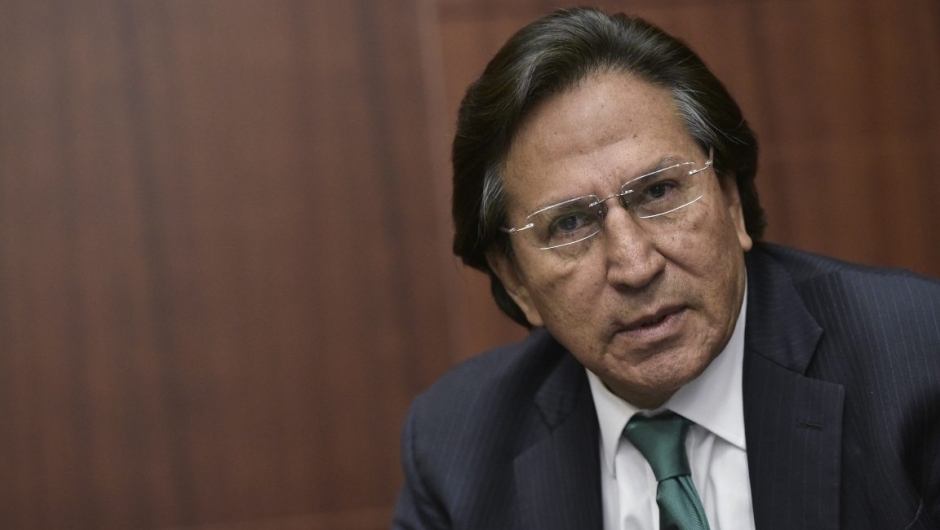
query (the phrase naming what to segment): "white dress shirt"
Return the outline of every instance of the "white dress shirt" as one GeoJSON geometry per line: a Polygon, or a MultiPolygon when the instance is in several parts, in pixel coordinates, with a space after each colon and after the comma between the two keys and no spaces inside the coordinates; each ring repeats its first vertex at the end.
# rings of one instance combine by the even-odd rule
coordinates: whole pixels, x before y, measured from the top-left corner
{"type": "Polygon", "coordinates": [[[685,443],[691,469],[692,479],[703,505],[711,530],[753,530],[755,526],[749,480],[743,415],[742,378],[744,346],[744,327],[747,298],[745,291],[744,301],[732,336],[722,353],[713,361],[700,376],[680,389],[660,408],[652,411],[640,410],[612,393],[594,373],[587,371],[600,426],[604,530],[659,530],[659,511],[656,502],[657,483],[648,462],[629,441],[621,435],[627,422],[635,413],[654,414],[664,410],[670,410],[692,421],[685,443]]]}

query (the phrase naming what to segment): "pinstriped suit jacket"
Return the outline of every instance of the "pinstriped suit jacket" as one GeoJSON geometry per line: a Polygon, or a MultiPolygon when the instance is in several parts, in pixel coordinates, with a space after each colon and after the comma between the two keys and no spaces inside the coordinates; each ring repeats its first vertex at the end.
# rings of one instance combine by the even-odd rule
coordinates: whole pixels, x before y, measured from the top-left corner
{"type": "MultiPolygon", "coordinates": [[[[759,243],[746,255],[749,291],[743,384],[748,460],[757,529],[940,529],[940,282],[897,270],[867,268],[782,247],[759,243]]],[[[414,401],[402,433],[402,457],[406,481],[399,498],[393,529],[538,530],[602,530],[598,423],[583,367],[542,329],[521,343],[493,350],[462,364],[414,401]]]]}

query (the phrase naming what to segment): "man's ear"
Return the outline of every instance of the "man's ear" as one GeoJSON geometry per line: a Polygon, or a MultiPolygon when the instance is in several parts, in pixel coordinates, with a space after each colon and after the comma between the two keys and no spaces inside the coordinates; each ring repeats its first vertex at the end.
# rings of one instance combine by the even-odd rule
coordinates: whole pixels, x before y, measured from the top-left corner
{"type": "Polygon", "coordinates": [[[731,219],[734,224],[741,247],[744,252],[751,250],[753,243],[751,238],[746,230],[739,192],[736,180],[733,175],[729,176],[719,174],[718,177],[725,203],[731,219]]]}
{"type": "Polygon", "coordinates": [[[502,252],[495,250],[486,253],[488,264],[504,286],[505,290],[522,311],[530,324],[535,327],[544,326],[544,321],[533,303],[528,286],[519,272],[516,263],[508,256],[502,252]]]}

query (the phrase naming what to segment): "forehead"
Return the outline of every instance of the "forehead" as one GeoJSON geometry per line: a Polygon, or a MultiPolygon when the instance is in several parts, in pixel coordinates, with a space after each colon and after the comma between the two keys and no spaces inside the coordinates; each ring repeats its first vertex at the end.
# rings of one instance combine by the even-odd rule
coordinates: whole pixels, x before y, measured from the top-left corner
{"type": "Polygon", "coordinates": [[[609,73],[591,77],[567,91],[550,97],[536,106],[522,123],[513,139],[503,167],[504,185],[511,207],[532,208],[581,194],[608,192],[630,177],[656,164],[665,157],[687,158],[696,154],[696,144],[686,131],[670,92],[627,74],[609,73]]]}

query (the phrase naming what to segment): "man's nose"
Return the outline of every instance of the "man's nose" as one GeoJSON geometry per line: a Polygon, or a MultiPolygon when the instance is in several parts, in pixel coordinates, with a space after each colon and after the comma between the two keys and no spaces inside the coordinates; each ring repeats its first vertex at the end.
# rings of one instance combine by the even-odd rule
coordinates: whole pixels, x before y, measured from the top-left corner
{"type": "Polygon", "coordinates": [[[603,228],[606,247],[608,281],[615,286],[623,286],[637,289],[646,286],[663,270],[666,264],[666,259],[657,249],[654,239],[625,208],[614,206],[607,213],[603,228]]]}

